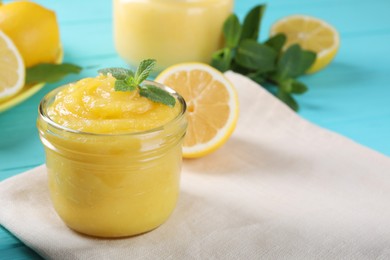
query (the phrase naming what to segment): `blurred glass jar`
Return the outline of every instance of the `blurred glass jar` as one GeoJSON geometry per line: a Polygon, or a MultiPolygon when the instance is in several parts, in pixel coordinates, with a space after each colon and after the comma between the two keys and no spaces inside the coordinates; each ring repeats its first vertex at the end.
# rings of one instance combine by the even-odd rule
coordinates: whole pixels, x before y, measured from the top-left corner
{"type": "Polygon", "coordinates": [[[182,62],[202,62],[209,63],[213,52],[220,48],[223,42],[222,31],[224,20],[232,13],[234,0],[113,0],[114,20],[114,36],[116,48],[120,56],[131,66],[137,64],[142,60],[146,58],[151,58],[156,59],[159,65],[156,69],[158,71],[171,65],[182,62]]]}
{"type": "Polygon", "coordinates": [[[158,83],[145,81],[150,85],[162,88],[171,93],[177,100],[181,109],[176,118],[160,127],[140,132],[117,134],[99,134],[72,130],[53,121],[48,114],[48,110],[58,94],[64,87],[55,89],[44,97],[39,106],[39,115],[37,123],[40,137],[45,149],[49,189],[54,208],[66,225],[79,232],[89,235],[101,237],[119,237],[135,235],[152,230],[165,222],[175,208],[179,192],[179,187],[182,158],[182,142],[187,126],[187,121],[185,115],[186,106],[183,98],[174,91],[158,83]]]}

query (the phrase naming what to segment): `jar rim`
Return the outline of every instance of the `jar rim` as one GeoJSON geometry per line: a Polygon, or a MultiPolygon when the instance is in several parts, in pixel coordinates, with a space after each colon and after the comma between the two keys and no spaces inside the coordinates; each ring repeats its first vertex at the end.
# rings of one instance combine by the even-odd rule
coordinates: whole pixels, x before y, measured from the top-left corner
{"type": "Polygon", "coordinates": [[[75,134],[79,134],[83,135],[108,137],[113,136],[138,136],[142,135],[155,133],[161,131],[166,127],[170,125],[173,125],[184,117],[187,109],[186,103],[183,97],[177,92],[171,88],[163,84],[154,81],[148,80],[143,81],[150,85],[152,85],[161,88],[171,94],[180,103],[181,107],[180,113],[176,117],[162,125],[157,127],[142,131],[138,131],[126,133],[96,133],[77,130],[67,127],[53,121],[47,113],[47,108],[49,104],[49,101],[53,99],[59,91],[67,87],[68,84],[58,87],[52,90],[44,96],[40,102],[38,109],[38,113],[40,118],[50,126],[60,130],[75,134]]]}

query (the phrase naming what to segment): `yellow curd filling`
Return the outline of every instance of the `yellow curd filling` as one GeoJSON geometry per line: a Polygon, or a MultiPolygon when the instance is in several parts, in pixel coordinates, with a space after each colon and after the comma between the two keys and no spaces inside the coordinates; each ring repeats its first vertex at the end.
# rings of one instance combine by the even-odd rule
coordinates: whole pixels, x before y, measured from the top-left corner
{"type": "Polygon", "coordinates": [[[49,117],[55,122],[65,127],[83,132],[98,133],[109,133],[113,134],[122,133],[128,133],[144,131],[156,128],[174,119],[180,112],[180,105],[177,105],[173,108],[163,104],[154,102],[146,98],[139,95],[138,91],[115,91],[114,87],[116,79],[111,76],[100,75],[95,78],[86,78],[74,83],[70,84],[57,94],[55,100],[48,110],[49,117]]]}
{"type": "Polygon", "coordinates": [[[87,78],[58,90],[54,90],[55,94],[50,94],[41,102],[38,123],[40,137],[45,148],[50,195],[55,209],[60,217],[70,228],[85,234],[102,237],[119,237],[135,235],[152,230],[166,221],[175,207],[179,192],[179,185],[182,156],[181,146],[187,123],[184,114],[185,106],[178,96],[176,104],[173,108],[150,100],[140,96],[137,91],[129,92],[118,92],[114,90],[115,78],[101,75],[95,78],[87,78]]]}

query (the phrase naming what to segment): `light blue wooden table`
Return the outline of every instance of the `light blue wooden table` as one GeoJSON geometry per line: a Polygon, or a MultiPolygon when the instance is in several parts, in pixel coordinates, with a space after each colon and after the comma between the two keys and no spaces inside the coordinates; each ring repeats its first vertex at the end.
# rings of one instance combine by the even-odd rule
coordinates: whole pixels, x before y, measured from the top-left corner
{"type": "MultiPolygon", "coordinates": [[[[337,28],[341,36],[341,45],[338,55],[330,66],[317,74],[301,78],[310,88],[309,92],[297,98],[301,106],[300,115],[316,124],[339,133],[390,157],[390,0],[365,1],[361,0],[294,0],[269,0],[262,28],[262,38],[267,34],[271,24],[279,18],[292,14],[307,14],[326,20],[337,28]]],[[[55,11],[60,24],[62,42],[65,50],[65,61],[75,63],[85,67],[96,67],[84,69],[81,75],[67,77],[62,82],[47,85],[38,93],[25,102],[5,112],[0,114],[0,181],[44,163],[44,154],[36,130],[37,107],[40,100],[45,94],[55,87],[82,77],[95,75],[97,67],[126,66],[115,53],[112,34],[112,4],[110,0],[78,1],[74,0],[60,1],[39,0],[37,2],[55,11]]],[[[0,231],[0,259],[40,259],[40,257],[1,226],[0,231]]],[[[255,0],[236,1],[235,11],[241,18],[253,6],[260,2],[255,0]]]]}

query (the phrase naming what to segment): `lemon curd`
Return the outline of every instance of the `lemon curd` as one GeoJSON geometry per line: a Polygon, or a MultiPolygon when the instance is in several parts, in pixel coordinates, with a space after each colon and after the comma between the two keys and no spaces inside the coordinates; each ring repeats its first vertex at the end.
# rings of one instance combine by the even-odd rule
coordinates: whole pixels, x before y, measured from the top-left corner
{"type": "Polygon", "coordinates": [[[114,36],[116,48],[121,57],[131,65],[136,64],[145,57],[154,57],[159,63],[158,71],[175,63],[194,61],[209,63],[213,52],[220,48],[223,40],[222,33],[223,24],[226,18],[231,14],[233,7],[233,0],[113,0],[114,20],[114,36]]]}
{"type": "Polygon", "coordinates": [[[178,196],[182,152],[181,147],[187,124],[185,116],[185,104],[183,98],[172,90],[157,83],[147,81],[146,83],[165,89],[176,98],[176,105],[172,108],[160,103],[156,103],[140,96],[137,91],[127,92],[115,92],[114,87],[115,81],[114,77],[101,75],[95,78],[88,78],[52,91],[42,101],[39,108],[38,129],[45,148],[50,195],[55,209],[64,222],[72,229],[85,234],[102,237],[119,237],[135,235],[154,229],[165,222],[175,207],[178,196]]]}
{"type": "Polygon", "coordinates": [[[114,134],[144,131],[158,127],[170,121],[175,118],[181,109],[180,105],[170,108],[169,106],[151,101],[148,99],[139,95],[138,91],[125,92],[121,91],[115,91],[114,87],[116,79],[111,76],[100,75],[95,78],[88,78],[81,80],[75,84],[70,84],[65,88],[58,92],[54,101],[47,111],[49,117],[55,122],[63,126],[76,130],[93,133],[109,133],[114,134]]]}

